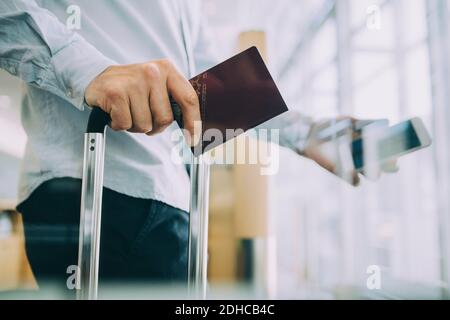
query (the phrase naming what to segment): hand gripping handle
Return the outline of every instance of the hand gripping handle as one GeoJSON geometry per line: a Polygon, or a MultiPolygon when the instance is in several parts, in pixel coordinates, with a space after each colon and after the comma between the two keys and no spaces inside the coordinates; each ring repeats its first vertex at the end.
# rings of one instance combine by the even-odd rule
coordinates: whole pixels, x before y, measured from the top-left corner
{"type": "MultiPolygon", "coordinates": [[[[93,108],[89,117],[86,133],[104,133],[105,127],[109,125],[111,121],[110,115],[98,107],[93,107],[93,108]]],[[[170,97],[170,102],[173,114],[174,120],[176,121],[180,128],[183,128],[183,119],[181,109],[179,105],[170,97]]]]}

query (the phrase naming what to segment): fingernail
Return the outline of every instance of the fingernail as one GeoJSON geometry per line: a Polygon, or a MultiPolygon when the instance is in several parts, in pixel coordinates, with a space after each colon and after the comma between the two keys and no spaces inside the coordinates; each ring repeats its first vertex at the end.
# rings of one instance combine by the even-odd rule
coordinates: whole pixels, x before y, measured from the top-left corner
{"type": "Polygon", "coordinates": [[[151,136],[152,136],[153,125],[151,124],[150,123],[149,130],[149,131],[145,133],[146,135],[151,136]]]}

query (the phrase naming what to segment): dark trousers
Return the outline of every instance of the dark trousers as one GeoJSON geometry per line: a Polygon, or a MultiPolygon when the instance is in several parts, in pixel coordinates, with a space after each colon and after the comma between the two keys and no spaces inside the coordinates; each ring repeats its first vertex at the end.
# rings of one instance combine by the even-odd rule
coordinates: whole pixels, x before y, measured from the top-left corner
{"type": "MultiPolygon", "coordinates": [[[[128,281],[151,282],[186,282],[187,273],[188,213],[157,201],[130,197],[104,188],[103,193],[99,274],[100,284],[109,280],[123,283],[128,281]]],[[[69,276],[68,267],[77,265],[81,191],[81,180],[69,178],[60,178],[47,181],[37,188],[27,200],[18,207],[23,216],[27,253],[32,269],[40,287],[44,286],[47,281],[66,287],[66,282],[69,276]]]]}

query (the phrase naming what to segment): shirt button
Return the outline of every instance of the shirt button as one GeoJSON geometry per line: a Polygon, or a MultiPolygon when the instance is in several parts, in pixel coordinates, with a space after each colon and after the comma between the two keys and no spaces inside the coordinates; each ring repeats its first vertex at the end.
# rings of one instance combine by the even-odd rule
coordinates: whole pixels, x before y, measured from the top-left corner
{"type": "Polygon", "coordinates": [[[73,98],[73,92],[71,88],[68,88],[66,92],[67,97],[72,98],[73,98]]]}
{"type": "Polygon", "coordinates": [[[11,74],[16,75],[17,71],[15,67],[14,66],[10,66],[9,69],[8,69],[11,74]]]}

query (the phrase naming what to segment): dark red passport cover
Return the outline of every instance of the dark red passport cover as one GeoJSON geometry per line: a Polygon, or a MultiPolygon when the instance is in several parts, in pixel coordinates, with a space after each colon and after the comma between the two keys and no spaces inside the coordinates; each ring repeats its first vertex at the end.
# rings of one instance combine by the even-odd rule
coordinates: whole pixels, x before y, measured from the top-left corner
{"type": "Polygon", "coordinates": [[[217,129],[221,131],[224,138],[210,141],[202,141],[202,148],[193,148],[194,154],[198,155],[211,149],[240,134],[227,137],[227,129],[240,129],[246,131],[257,126],[266,121],[287,111],[288,109],[277,87],[256,47],[251,47],[191,79],[190,82],[196,91],[199,98],[201,113],[203,134],[210,129],[217,129]]]}

